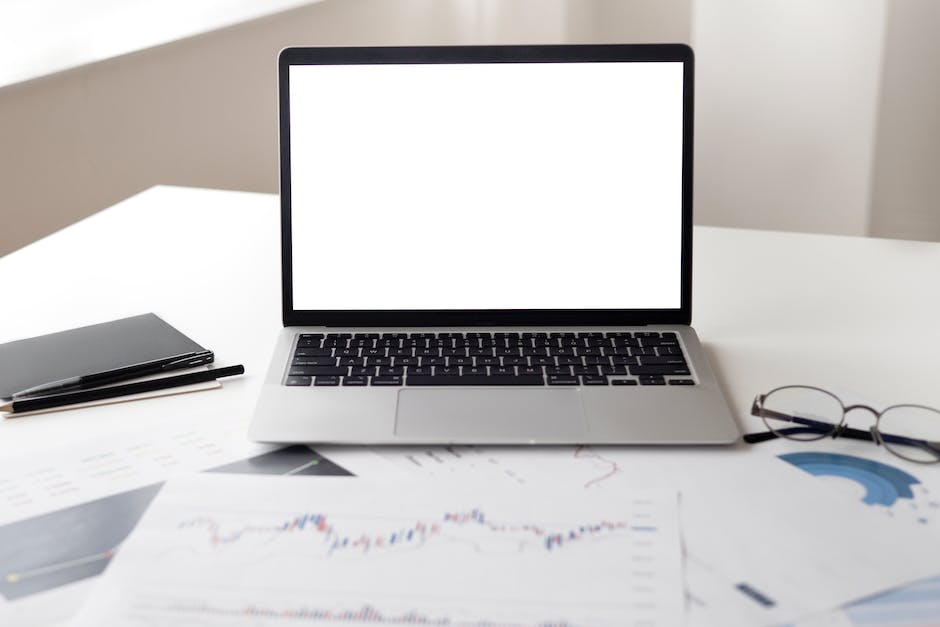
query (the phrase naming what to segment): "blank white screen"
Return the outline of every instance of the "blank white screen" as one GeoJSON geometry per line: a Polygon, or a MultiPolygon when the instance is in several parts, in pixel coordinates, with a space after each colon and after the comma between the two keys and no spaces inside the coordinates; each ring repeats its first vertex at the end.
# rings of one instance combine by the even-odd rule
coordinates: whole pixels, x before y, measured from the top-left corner
{"type": "Polygon", "coordinates": [[[682,124],[682,63],[602,63],[528,64],[302,65],[289,68],[293,286],[294,309],[568,309],[572,308],[675,309],[680,307],[682,124]]]}

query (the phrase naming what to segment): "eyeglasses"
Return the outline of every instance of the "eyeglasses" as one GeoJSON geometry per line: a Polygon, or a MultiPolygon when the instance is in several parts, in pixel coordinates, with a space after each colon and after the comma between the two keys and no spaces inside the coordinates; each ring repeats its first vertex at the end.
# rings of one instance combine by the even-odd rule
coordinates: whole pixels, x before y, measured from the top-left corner
{"type": "Polygon", "coordinates": [[[770,432],[744,435],[745,442],[757,443],[780,437],[798,441],[812,441],[828,437],[842,437],[873,442],[879,446],[883,444],[888,451],[904,459],[919,463],[940,463],[940,410],[920,405],[893,405],[879,412],[870,406],[858,404],[846,406],[837,396],[825,390],[810,386],[795,385],[779,387],[756,397],[750,413],[761,418],[770,432]],[[851,428],[845,424],[846,413],[858,409],[865,410],[875,415],[875,422],[868,431],[851,428]]]}

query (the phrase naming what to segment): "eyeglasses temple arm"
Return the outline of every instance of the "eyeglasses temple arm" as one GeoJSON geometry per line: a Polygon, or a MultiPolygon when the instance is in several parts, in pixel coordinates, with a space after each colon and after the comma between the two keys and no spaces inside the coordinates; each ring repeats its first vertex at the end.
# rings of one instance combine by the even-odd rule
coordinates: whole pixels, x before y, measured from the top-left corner
{"type": "MultiPolygon", "coordinates": [[[[748,443],[758,443],[777,438],[780,435],[787,435],[805,433],[819,433],[820,429],[809,426],[780,429],[775,433],[770,431],[745,434],[742,439],[748,443]]],[[[844,437],[850,439],[862,440],[872,442],[873,438],[870,432],[846,427],[833,432],[833,437],[844,437]]],[[[827,425],[827,432],[829,425],[827,425]]]]}

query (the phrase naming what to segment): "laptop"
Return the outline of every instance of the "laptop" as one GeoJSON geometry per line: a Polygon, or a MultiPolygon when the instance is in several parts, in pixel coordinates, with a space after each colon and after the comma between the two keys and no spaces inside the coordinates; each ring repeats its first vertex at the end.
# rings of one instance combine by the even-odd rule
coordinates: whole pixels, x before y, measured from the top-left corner
{"type": "Polygon", "coordinates": [[[257,441],[369,444],[725,444],[739,439],[738,428],[691,326],[693,53],[686,45],[577,45],[287,48],[279,54],[280,182],[282,240],[283,324],[250,427],[250,437],[257,441]]]}

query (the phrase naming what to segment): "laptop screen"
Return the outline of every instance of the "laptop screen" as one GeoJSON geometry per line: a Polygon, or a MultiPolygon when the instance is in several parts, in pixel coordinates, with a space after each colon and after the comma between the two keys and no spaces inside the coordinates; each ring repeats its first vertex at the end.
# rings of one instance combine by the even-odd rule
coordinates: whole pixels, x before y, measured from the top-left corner
{"type": "Polygon", "coordinates": [[[681,296],[683,189],[683,63],[675,61],[605,62],[398,63],[304,64],[289,66],[290,255],[293,308],[299,310],[358,310],[679,309],[681,296]]]}

